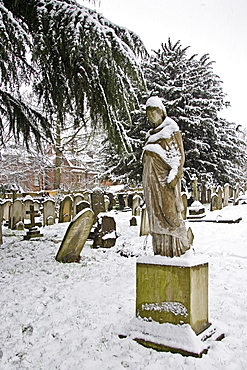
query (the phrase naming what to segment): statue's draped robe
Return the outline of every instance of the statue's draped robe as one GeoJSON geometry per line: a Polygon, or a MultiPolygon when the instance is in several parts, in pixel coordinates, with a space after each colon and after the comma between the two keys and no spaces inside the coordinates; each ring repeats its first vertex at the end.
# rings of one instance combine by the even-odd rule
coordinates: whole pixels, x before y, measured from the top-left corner
{"type": "Polygon", "coordinates": [[[154,254],[172,257],[184,254],[189,248],[187,236],[187,231],[181,213],[183,206],[180,186],[184,161],[184,150],[180,131],[175,121],[168,117],[156,128],[150,130],[143,151],[143,181],[144,195],[148,214],[150,233],[152,234],[154,254]]]}

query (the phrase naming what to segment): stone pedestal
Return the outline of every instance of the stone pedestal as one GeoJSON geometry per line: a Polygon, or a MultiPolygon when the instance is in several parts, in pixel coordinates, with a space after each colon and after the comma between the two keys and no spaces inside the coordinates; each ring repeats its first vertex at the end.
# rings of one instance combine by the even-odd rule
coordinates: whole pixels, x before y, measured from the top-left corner
{"type": "Polygon", "coordinates": [[[142,257],[137,262],[136,300],[136,316],[142,318],[151,319],[160,323],[183,324],[189,324],[195,333],[198,334],[209,327],[208,316],[208,262],[199,263],[196,259],[176,258],[169,258],[158,256],[154,257],[142,257]]]}
{"type": "Polygon", "coordinates": [[[220,329],[213,325],[209,324],[208,317],[208,263],[195,257],[187,258],[186,255],[181,257],[170,258],[158,256],[150,257],[142,257],[137,260],[136,305],[136,317],[129,322],[120,338],[131,338],[142,345],[160,351],[167,351],[175,353],[179,353],[185,356],[201,357],[206,353],[213,342],[225,338],[220,329]]]}

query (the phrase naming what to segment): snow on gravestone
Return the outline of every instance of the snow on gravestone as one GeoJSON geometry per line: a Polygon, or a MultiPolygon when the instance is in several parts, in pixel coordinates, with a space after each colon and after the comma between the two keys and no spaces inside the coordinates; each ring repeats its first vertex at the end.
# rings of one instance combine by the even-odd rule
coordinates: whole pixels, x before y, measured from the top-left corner
{"type": "Polygon", "coordinates": [[[55,206],[55,201],[51,199],[46,199],[43,204],[43,225],[53,225],[55,222],[56,215],[55,206]]]}
{"type": "Polygon", "coordinates": [[[65,196],[60,205],[59,214],[59,223],[62,222],[69,222],[71,221],[72,211],[72,205],[73,201],[71,196],[70,195],[66,195],[68,196],[65,196]]]}
{"type": "Polygon", "coordinates": [[[67,263],[76,262],[80,262],[80,253],[88,237],[94,222],[95,218],[95,214],[91,209],[87,208],[78,213],[71,222],[68,228],[61,245],[55,259],[59,262],[67,263]]]}
{"type": "Polygon", "coordinates": [[[91,199],[92,197],[92,208],[96,216],[100,213],[105,211],[104,195],[102,189],[98,187],[97,187],[92,190],[91,199]]]}
{"type": "Polygon", "coordinates": [[[23,203],[20,201],[22,200],[15,200],[11,206],[10,213],[10,222],[9,226],[13,231],[16,227],[16,224],[21,221],[23,222],[24,221],[23,208],[23,203]]]}

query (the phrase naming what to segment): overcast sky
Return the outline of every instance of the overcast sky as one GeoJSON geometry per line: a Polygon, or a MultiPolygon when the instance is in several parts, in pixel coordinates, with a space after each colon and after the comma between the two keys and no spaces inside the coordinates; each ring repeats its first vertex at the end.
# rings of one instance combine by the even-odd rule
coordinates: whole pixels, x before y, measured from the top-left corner
{"type": "Polygon", "coordinates": [[[220,115],[228,120],[247,126],[247,118],[245,114],[247,79],[247,0],[101,0],[100,5],[92,6],[86,1],[78,0],[82,5],[93,8],[110,20],[135,32],[142,40],[149,51],[158,49],[162,42],[166,42],[169,36],[174,43],[180,39],[182,47],[191,47],[188,51],[188,55],[197,54],[200,58],[204,53],[209,53],[210,59],[216,62],[213,69],[223,82],[223,89],[232,105],[220,115]]]}

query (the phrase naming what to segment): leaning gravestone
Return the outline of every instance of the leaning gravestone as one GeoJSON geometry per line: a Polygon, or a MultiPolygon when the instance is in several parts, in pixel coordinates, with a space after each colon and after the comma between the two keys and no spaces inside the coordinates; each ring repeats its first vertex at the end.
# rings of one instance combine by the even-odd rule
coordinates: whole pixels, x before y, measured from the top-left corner
{"type": "Polygon", "coordinates": [[[44,226],[53,225],[55,222],[56,215],[55,206],[55,201],[51,199],[46,199],[43,204],[43,224],[44,226]]]}
{"type": "Polygon", "coordinates": [[[59,214],[59,223],[65,222],[69,222],[71,221],[72,211],[72,197],[68,195],[67,195],[62,201],[60,205],[59,214]]]}
{"type": "Polygon", "coordinates": [[[69,226],[63,240],[55,259],[59,262],[67,263],[76,262],[80,262],[80,254],[83,247],[88,237],[94,222],[95,218],[94,212],[88,208],[83,210],[74,217],[69,226]]]}

